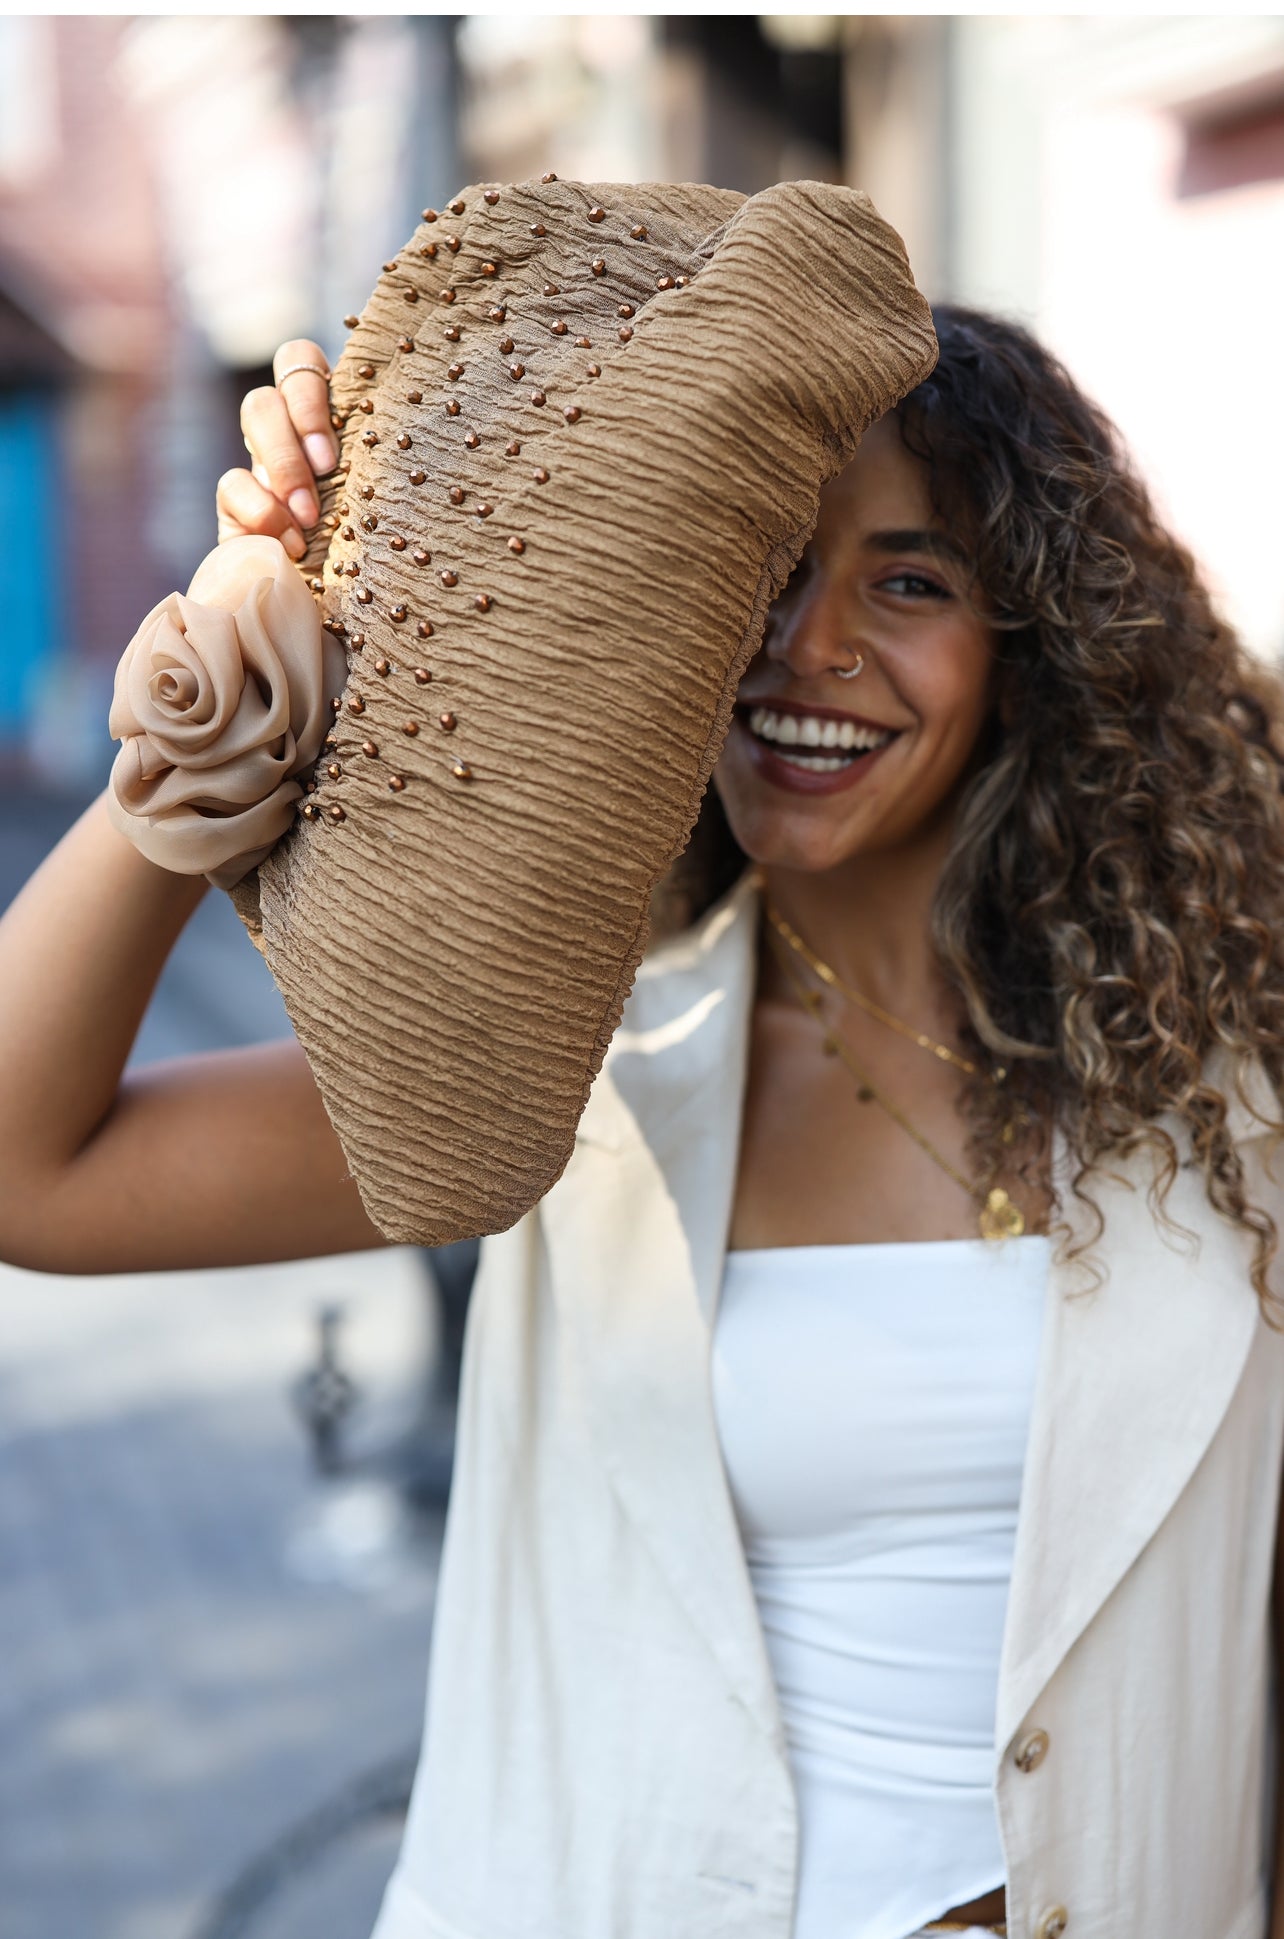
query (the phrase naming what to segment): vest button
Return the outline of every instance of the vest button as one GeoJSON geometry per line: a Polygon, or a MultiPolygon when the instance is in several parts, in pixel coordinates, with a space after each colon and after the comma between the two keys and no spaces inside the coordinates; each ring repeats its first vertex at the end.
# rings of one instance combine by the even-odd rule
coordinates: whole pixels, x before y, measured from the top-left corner
{"type": "Polygon", "coordinates": [[[1064,1906],[1055,1906],[1045,1911],[1034,1930],[1034,1939],[1060,1939],[1067,1929],[1069,1922],[1069,1914],[1064,1906]]]}
{"type": "Polygon", "coordinates": [[[1036,1729],[1027,1734],[1016,1747],[1013,1754],[1015,1764],[1020,1771],[1027,1774],[1037,1769],[1043,1761],[1048,1751],[1050,1740],[1048,1734],[1043,1729],[1036,1729]]]}

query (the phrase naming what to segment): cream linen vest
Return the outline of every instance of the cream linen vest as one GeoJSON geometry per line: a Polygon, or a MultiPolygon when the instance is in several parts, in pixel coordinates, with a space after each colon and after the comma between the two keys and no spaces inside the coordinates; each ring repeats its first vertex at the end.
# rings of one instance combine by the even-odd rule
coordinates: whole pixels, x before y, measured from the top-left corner
{"type": "MultiPolygon", "coordinates": [[[[469,1322],[456,1468],[433,1640],[425,1742],[403,1846],[374,1939],[790,1939],[797,1823],[777,1704],[717,1443],[709,1380],[710,1335],[731,1207],[754,981],[757,898],[747,878],[692,931],[648,957],[588,1105],[571,1165],[539,1207],[486,1246],[469,1322]]],[[[1008,1873],[1010,1934],[1040,1939],[1264,1939],[1269,1852],[1266,1811],[1272,1732],[1267,1614],[1284,1424],[1284,1341],[1260,1322],[1243,1236],[1209,1210],[1196,1174],[1180,1172],[1169,1203],[1189,1236],[1165,1236],[1150,1215],[1140,1166],[1099,1182],[1105,1228],[1094,1255],[1108,1277],[1096,1292],[1070,1264],[1051,1271],[997,1700],[995,1790],[1008,1873]]],[[[1281,1194],[1265,1180],[1260,1124],[1236,1102],[1234,1126],[1259,1191],[1282,1216],[1281,1194]]]]}

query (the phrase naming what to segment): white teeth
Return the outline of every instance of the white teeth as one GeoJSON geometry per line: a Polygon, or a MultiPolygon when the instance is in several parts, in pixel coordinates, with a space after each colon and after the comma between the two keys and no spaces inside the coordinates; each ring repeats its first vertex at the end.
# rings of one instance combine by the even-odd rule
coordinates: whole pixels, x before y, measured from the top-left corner
{"type": "Polygon", "coordinates": [[[778,755],[783,761],[806,772],[821,773],[837,771],[850,765],[849,761],[843,758],[811,753],[805,754],[794,753],[778,755]]]}
{"type": "MultiPolygon", "coordinates": [[[[848,753],[873,751],[885,745],[893,736],[890,731],[860,725],[850,720],[838,721],[827,717],[779,714],[763,705],[752,709],[748,717],[749,730],[758,738],[777,747],[801,747],[809,749],[840,749],[848,753]]],[[[826,765],[816,756],[806,756],[805,765],[823,772],[826,765]]],[[[845,760],[827,765],[846,765],[845,760]]]]}

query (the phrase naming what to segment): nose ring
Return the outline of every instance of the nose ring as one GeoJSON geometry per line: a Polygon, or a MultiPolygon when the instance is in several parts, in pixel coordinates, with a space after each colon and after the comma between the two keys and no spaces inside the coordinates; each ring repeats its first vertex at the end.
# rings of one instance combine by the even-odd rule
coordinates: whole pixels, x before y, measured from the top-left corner
{"type": "Polygon", "coordinates": [[[857,652],[854,663],[850,667],[833,669],[837,677],[846,680],[853,679],[859,675],[865,663],[863,654],[857,652]]]}

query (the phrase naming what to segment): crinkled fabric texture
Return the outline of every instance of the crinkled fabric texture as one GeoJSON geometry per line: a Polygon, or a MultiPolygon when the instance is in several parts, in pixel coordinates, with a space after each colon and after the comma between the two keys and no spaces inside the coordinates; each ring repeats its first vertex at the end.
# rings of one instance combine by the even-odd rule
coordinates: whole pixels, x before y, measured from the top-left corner
{"type": "Polygon", "coordinates": [[[171,594],[145,618],[118,664],[108,729],[123,744],[112,768],[108,803],[112,821],[152,862],[180,874],[206,874],[216,885],[229,889],[266,856],[294,819],[294,811],[332,716],[328,701],[342,686],[345,668],[337,643],[323,632],[315,603],[278,540],[244,536],[224,543],[201,563],[186,594],[171,594]]]}
{"type": "Polygon", "coordinates": [[[380,280],[335,370],[334,398],[344,422],[341,471],[325,492],[323,528],[305,565],[328,627],[348,648],[349,680],[314,798],[235,900],[264,947],[370,1216],[390,1239],[435,1243],[508,1227],[557,1179],[643,949],[651,889],[686,840],[729,723],[737,681],[760,642],[766,613],[815,526],[820,486],[850,458],[867,426],[932,369],[936,339],[900,242],[861,193],[818,183],[788,183],[749,199],[710,187],[553,183],[471,188],[424,222],[380,280]]]}

